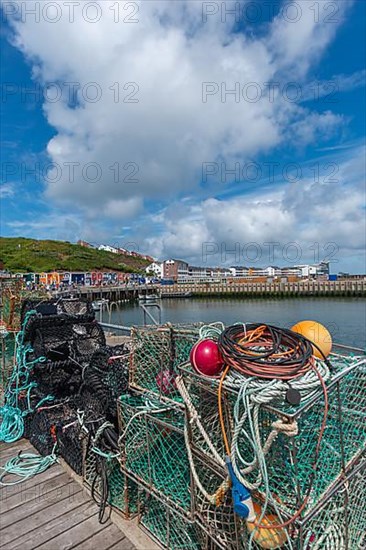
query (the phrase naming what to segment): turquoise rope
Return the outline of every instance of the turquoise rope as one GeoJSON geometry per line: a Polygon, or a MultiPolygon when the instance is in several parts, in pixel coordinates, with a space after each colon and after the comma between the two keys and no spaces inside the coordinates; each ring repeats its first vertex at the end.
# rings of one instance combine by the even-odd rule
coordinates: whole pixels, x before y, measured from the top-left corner
{"type": "Polygon", "coordinates": [[[0,440],[9,443],[14,442],[21,438],[24,432],[24,421],[22,412],[19,408],[8,405],[4,405],[4,406],[0,408],[0,415],[2,418],[2,422],[0,426],[0,440]]]}
{"type": "Polygon", "coordinates": [[[0,468],[3,471],[0,475],[0,486],[10,486],[18,484],[44,471],[57,462],[57,457],[55,453],[56,443],[51,454],[45,457],[32,453],[26,453],[22,454],[21,452],[15,457],[11,458],[5,465],[6,466],[0,468]],[[6,475],[11,475],[11,474],[19,476],[19,480],[12,482],[4,482],[3,480],[6,475]]]}
{"type": "Polygon", "coordinates": [[[46,361],[46,357],[41,357],[29,362],[27,355],[33,351],[30,345],[24,343],[25,328],[30,317],[37,312],[31,311],[26,314],[22,329],[16,336],[16,358],[12,373],[9,379],[5,393],[5,404],[0,409],[0,416],[2,420],[0,427],[0,441],[11,443],[16,441],[21,438],[24,432],[24,417],[31,413],[46,401],[51,401],[55,398],[49,394],[40,400],[35,409],[31,409],[30,402],[30,391],[38,385],[34,382],[29,382],[29,376],[35,364],[46,361]],[[27,394],[28,410],[21,411],[18,406],[19,394],[25,390],[27,394]]]}

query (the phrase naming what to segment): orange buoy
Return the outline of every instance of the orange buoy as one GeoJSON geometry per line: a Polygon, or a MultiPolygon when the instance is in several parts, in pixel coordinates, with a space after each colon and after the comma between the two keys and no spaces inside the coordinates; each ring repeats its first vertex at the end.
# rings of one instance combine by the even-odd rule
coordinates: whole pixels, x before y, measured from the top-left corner
{"type": "Polygon", "coordinates": [[[259,522],[262,513],[262,509],[260,505],[256,503],[253,503],[255,514],[256,512],[256,518],[255,522],[247,522],[247,528],[250,534],[255,530],[253,539],[261,548],[268,549],[278,549],[282,547],[287,540],[286,532],[284,528],[271,528],[271,525],[279,525],[281,522],[277,516],[273,514],[265,514],[259,524],[266,527],[260,528],[256,527],[256,523],[259,522]]]}
{"type": "Polygon", "coordinates": [[[332,347],[332,338],[328,330],[321,324],[315,321],[307,320],[296,323],[291,329],[291,330],[302,335],[318,347],[313,346],[313,355],[320,359],[324,359],[322,352],[326,358],[331,351],[332,347]]]}

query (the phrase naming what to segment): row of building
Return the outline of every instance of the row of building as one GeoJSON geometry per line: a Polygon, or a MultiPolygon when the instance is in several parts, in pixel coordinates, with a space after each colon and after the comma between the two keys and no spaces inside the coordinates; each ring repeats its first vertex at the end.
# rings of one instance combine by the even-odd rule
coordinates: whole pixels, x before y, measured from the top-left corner
{"type": "Polygon", "coordinates": [[[27,286],[36,285],[55,287],[82,286],[93,286],[114,285],[116,286],[138,281],[142,278],[142,283],[146,280],[137,275],[118,272],[103,272],[99,271],[93,272],[60,272],[57,271],[53,272],[17,274],[14,276],[18,278],[23,278],[27,286]]]}
{"type": "Polygon", "coordinates": [[[179,283],[200,282],[211,282],[234,279],[238,282],[241,280],[247,281],[253,279],[259,280],[264,279],[280,279],[285,278],[289,280],[293,279],[325,277],[326,279],[329,275],[329,262],[323,262],[311,265],[298,265],[291,267],[287,267],[269,266],[264,268],[240,266],[222,267],[203,267],[191,266],[185,261],[174,259],[169,259],[162,262],[152,262],[146,269],[146,274],[160,279],[169,280],[179,283]]]}
{"type": "Polygon", "coordinates": [[[142,259],[152,262],[154,261],[154,258],[148,255],[141,254],[137,252],[132,250],[132,251],[122,247],[116,247],[114,246],[101,244],[97,246],[82,240],[78,240],[77,244],[86,248],[92,248],[108,252],[115,254],[121,254],[142,259]]]}

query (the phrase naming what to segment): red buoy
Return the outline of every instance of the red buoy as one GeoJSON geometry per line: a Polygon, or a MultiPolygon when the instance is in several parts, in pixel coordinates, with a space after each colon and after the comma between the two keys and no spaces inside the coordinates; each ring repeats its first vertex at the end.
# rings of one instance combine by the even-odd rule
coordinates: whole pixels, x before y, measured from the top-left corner
{"type": "Polygon", "coordinates": [[[172,372],[167,369],[163,369],[157,374],[156,379],[156,383],[162,393],[166,395],[169,394],[177,389],[175,378],[176,378],[176,374],[172,372]]]}
{"type": "Polygon", "coordinates": [[[218,343],[211,339],[205,339],[196,343],[192,349],[190,355],[190,362],[197,372],[205,376],[218,376],[223,368],[224,362],[217,344],[218,343]]]}

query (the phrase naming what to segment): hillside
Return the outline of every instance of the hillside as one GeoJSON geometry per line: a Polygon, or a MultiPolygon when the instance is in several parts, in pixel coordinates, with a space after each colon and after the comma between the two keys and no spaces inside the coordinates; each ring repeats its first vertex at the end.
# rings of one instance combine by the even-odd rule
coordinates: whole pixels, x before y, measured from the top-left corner
{"type": "Polygon", "coordinates": [[[123,254],[119,255],[109,252],[91,249],[67,242],[48,240],[39,240],[23,238],[14,238],[0,237],[0,263],[4,263],[4,269],[13,272],[48,272],[56,270],[89,272],[95,270],[113,270],[125,272],[137,272],[144,269],[150,262],[123,254]]]}

